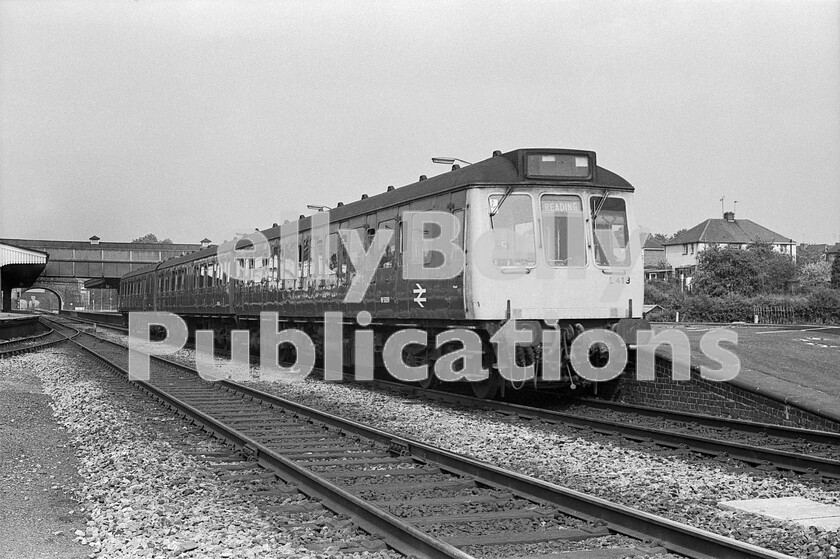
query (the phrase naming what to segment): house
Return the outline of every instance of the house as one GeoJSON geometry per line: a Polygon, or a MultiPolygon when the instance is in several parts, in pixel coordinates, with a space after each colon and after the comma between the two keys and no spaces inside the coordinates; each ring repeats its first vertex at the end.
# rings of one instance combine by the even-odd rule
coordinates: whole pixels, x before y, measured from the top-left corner
{"type": "Polygon", "coordinates": [[[650,235],[646,240],[643,247],[643,256],[645,280],[656,279],[665,279],[669,277],[673,271],[665,256],[665,247],[662,242],[650,235]]]}
{"type": "Polygon", "coordinates": [[[831,247],[827,248],[825,252],[825,258],[828,263],[832,264],[834,260],[840,256],[840,242],[831,247]]]}
{"type": "Polygon", "coordinates": [[[696,269],[698,254],[707,248],[717,246],[723,248],[731,247],[743,249],[753,243],[769,243],[773,249],[791,256],[795,261],[797,244],[792,239],[785,237],[750,220],[740,219],[736,221],[734,212],[725,212],[722,219],[708,219],[685,232],[664,243],[665,247],[665,256],[669,264],[673,266],[675,275],[688,286],[696,269]]]}

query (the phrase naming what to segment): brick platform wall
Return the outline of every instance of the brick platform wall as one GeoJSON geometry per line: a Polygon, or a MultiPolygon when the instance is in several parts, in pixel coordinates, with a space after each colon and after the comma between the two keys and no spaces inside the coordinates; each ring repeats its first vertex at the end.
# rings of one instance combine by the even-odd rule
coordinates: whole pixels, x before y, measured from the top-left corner
{"type": "Polygon", "coordinates": [[[840,432],[840,423],[779,401],[737,387],[729,383],[711,381],[701,378],[698,370],[692,367],[690,381],[671,381],[671,361],[657,355],[655,363],[655,381],[637,381],[634,372],[628,370],[621,376],[614,399],[622,403],[719,416],[787,426],[840,432]]]}
{"type": "Polygon", "coordinates": [[[14,338],[26,337],[31,336],[46,330],[46,329],[40,322],[36,315],[31,317],[22,318],[0,322],[0,340],[6,340],[14,338]]]}

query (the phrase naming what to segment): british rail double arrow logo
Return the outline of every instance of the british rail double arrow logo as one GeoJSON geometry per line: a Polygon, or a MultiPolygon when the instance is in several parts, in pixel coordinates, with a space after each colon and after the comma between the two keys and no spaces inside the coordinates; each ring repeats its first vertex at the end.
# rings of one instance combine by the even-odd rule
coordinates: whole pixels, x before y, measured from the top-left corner
{"type": "Polygon", "coordinates": [[[426,302],[426,298],[424,295],[427,290],[418,283],[417,282],[416,287],[413,291],[416,295],[414,302],[418,304],[420,307],[424,307],[424,302],[426,302]]]}

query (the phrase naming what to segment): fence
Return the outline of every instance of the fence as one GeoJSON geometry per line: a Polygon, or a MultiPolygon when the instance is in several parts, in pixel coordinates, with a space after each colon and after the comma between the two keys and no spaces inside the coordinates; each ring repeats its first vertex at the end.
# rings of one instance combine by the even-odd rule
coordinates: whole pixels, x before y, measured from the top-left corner
{"type": "Polygon", "coordinates": [[[792,306],[753,306],[753,315],[755,318],[755,322],[765,324],[790,324],[795,323],[795,314],[792,306]]]}

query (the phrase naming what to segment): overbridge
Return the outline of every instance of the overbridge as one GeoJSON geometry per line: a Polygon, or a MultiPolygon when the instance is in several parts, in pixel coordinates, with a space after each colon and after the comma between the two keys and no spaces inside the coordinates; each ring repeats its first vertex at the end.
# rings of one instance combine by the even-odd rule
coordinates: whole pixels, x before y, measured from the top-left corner
{"type": "Polygon", "coordinates": [[[0,239],[0,279],[3,295],[2,311],[21,308],[28,303],[22,294],[30,288],[34,294],[40,290],[49,291],[57,297],[60,309],[82,309],[111,310],[116,308],[118,301],[117,293],[120,277],[128,272],[200,249],[211,242],[206,238],[199,244],[102,242],[96,235],[85,241],[73,241],[18,239],[0,239]]]}

